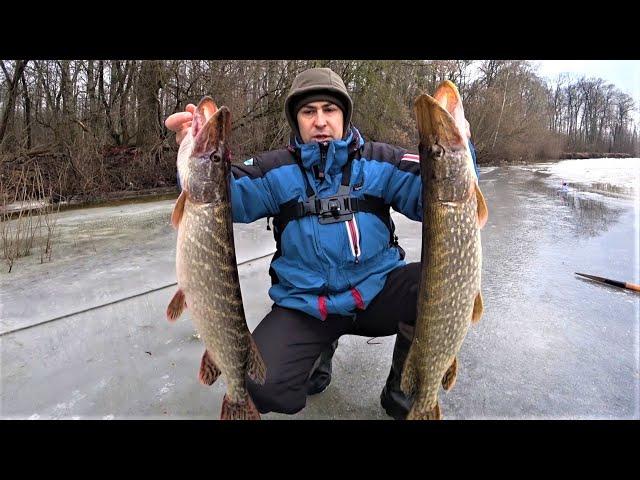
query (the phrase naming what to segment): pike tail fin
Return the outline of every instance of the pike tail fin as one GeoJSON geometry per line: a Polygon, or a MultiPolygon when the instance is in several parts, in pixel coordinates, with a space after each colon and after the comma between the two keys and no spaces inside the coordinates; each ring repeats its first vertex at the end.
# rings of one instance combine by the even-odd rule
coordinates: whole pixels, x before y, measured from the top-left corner
{"type": "Polygon", "coordinates": [[[408,420],[441,420],[442,418],[439,402],[436,400],[435,406],[431,407],[423,408],[416,401],[410,410],[406,418],[408,420]]]}
{"type": "Polygon", "coordinates": [[[243,401],[235,403],[231,402],[227,394],[225,394],[222,405],[220,420],[260,420],[261,418],[259,413],[248,393],[243,401]]]}

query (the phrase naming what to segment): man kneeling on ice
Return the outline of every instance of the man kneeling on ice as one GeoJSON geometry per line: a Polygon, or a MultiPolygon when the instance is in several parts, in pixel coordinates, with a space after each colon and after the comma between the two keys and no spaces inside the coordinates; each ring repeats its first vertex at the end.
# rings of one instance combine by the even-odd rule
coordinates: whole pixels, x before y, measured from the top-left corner
{"type": "MultiPolygon", "coordinates": [[[[329,68],[312,68],[301,73],[295,78],[285,102],[285,114],[292,131],[288,148],[261,153],[241,164],[233,164],[230,186],[234,222],[249,223],[264,217],[273,217],[273,231],[277,248],[270,267],[272,309],[253,331],[253,337],[266,365],[266,382],[262,386],[247,378],[249,392],[260,413],[274,412],[295,414],[304,408],[307,396],[322,392],[331,382],[331,362],[340,337],[345,334],[377,337],[397,334],[390,371],[381,395],[381,405],[392,418],[404,420],[412,402],[400,389],[402,368],[413,337],[420,272],[420,262],[406,264],[390,214],[390,207],[415,221],[422,221],[422,202],[419,158],[405,149],[382,143],[365,141],[351,121],[353,104],[342,79],[329,68]]],[[[195,105],[189,104],[186,110],[167,117],[166,126],[177,133],[176,138],[179,145],[190,127],[195,105]]],[[[475,165],[474,147],[469,143],[475,165]]]]}

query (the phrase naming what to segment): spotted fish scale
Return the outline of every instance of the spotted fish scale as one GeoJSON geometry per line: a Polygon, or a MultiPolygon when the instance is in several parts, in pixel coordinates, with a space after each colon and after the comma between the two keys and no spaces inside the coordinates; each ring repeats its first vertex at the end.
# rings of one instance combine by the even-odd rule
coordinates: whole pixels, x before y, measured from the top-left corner
{"type": "Polygon", "coordinates": [[[441,414],[438,399],[438,393],[441,385],[447,390],[453,387],[456,379],[458,364],[456,359],[471,322],[479,320],[482,313],[481,280],[482,256],[480,230],[487,219],[487,208],[478,184],[465,133],[466,129],[461,100],[455,85],[448,81],[440,84],[433,97],[423,94],[416,100],[415,105],[420,141],[420,164],[423,188],[422,264],[414,338],[404,366],[401,387],[404,392],[415,399],[406,419],[441,419],[441,414]]]}
{"type": "Polygon", "coordinates": [[[197,107],[190,133],[182,142],[178,155],[178,169],[183,189],[172,214],[172,224],[178,228],[176,256],[176,269],[178,289],[167,309],[167,317],[174,322],[186,307],[206,349],[201,359],[198,377],[203,384],[211,385],[223,374],[227,389],[222,406],[221,419],[260,419],[259,414],[250,397],[246,387],[246,374],[260,383],[265,383],[265,366],[246,323],[236,261],[229,187],[230,163],[226,144],[231,116],[225,106],[218,109],[212,99],[205,97],[197,107]]]}

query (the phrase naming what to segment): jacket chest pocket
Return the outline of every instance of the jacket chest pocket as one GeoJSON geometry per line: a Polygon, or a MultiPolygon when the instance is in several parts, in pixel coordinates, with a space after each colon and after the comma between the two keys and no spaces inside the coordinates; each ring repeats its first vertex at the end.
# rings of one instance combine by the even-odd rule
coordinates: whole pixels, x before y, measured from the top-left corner
{"type": "Polygon", "coordinates": [[[350,263],[359,263],[362,255],[361,236],[358,218],[360,214],[355,214],[351,220],[337,223],[322,225],[318,225],[319,238],[322,249],[331,263],[342,265],[350,263]]]}
{"type": "Polygon", "coordinates": [[[350,247],[349,237],[345,226],[347,222],[341,222],[329,224],[316,224],[318,235],[319,244],[322,251],[323,261],[327,261],[332,264],[341,265],[353,259],[350,247]]]}

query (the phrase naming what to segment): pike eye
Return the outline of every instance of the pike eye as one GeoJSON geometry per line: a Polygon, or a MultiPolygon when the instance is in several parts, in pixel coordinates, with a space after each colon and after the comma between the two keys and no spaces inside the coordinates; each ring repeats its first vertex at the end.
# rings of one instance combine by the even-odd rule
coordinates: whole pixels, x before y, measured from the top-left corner
{"type": "Polygon", "coordinates": [[[215,152],[213,155],[213,160],[215,163],[219,163],[221,160],[221,156],[219,152],[215,152]]]}
{"type": "Polygon", "coordinates": [[[445,152],[443,147],[440,145],[436,143],[431,148],[431,156],[435,159],[441,159],[444,155],[445,152]]]}

